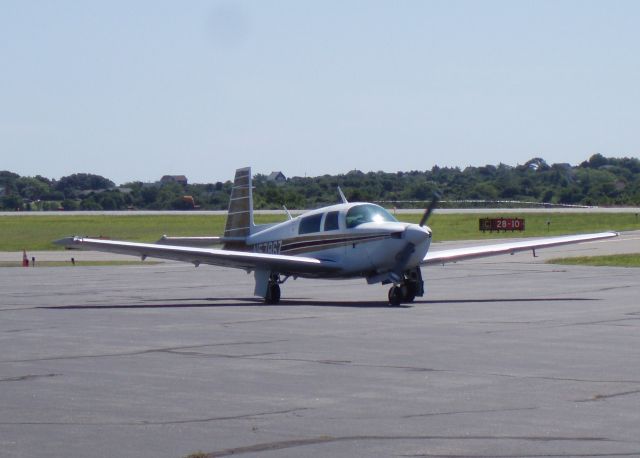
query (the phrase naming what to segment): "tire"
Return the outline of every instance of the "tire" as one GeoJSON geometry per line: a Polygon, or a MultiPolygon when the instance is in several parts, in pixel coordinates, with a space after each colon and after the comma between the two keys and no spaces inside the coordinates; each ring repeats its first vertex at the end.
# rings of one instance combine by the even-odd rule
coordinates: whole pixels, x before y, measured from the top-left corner
{"type": "Polygon", "coordinates": [[[388,294],[389,304],[393,306],[398,306],[401,304],[402,300],[402,293],[400,288],[396,286],[392,286],[394,287],[391,287],[388,294]]]}
{"type": "Polygon", "coordinates": [[[267,290],[267,294],[265,298],[265,304],[275,304],[279,303],[281,294],[279,284],[275,283],[269,283],[267,290]]]}

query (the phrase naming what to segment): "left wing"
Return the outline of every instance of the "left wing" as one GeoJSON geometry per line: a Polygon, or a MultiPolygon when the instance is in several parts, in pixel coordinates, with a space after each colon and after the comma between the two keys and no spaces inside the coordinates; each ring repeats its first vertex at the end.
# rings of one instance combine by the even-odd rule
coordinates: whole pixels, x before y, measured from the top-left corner
{"type": "Polygon", "coordinates": [[[340,269],[334,262],[305,257],[237,251],[205,248],[143,243],[76,237],[69,237],[54,242],[70,249],[76,249],[93,250],[138,256],[143,259],[150,257],[174,260],[192,263],[197,266],[201,264],[207,264],[238,268],[250,271],[260,269],[277,271],[283,274],[313,274],[334,272],[340,269]]]}
{"type": "Polygon", "coordinates": [[[423,265],[440,264],[462,260],[505,254],[510,254],[521,251],[533,250],[537,249],[569,244],[600,240],[618,236],[618,232],[605,232],[601,233],[563,236],[562,236],[503,243],[488,245],[444,250],[432,252],[428,252],[421,263],[423,265]]]}

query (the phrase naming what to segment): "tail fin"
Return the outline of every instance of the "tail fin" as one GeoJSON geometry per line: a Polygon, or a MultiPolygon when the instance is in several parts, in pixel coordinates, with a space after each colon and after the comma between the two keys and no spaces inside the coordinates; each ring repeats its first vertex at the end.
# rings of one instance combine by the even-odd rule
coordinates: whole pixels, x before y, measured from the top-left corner
{"type": "Polygon", "coordinates": [[[252,184],[251,167],[237,169],[236,171],[229,204],[228,213],[224,234],[224,238],[243,239],[250,235],[251,231],[254,226],[253,213],[252,184]]]}

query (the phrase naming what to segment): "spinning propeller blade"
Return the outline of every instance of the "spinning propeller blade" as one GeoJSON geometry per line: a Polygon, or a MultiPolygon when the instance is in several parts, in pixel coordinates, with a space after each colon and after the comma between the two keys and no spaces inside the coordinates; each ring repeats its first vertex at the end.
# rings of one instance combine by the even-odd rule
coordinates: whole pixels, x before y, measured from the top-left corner
{"type": "Polygon", "coordinates": [[[434,194],[432,199],[429,205],[425,211],[419,223],[420,228],[421,227],[425,225],[431,214],[435,208],[436,208],[441,197],[440,193],[436,191],[434,194]]]}

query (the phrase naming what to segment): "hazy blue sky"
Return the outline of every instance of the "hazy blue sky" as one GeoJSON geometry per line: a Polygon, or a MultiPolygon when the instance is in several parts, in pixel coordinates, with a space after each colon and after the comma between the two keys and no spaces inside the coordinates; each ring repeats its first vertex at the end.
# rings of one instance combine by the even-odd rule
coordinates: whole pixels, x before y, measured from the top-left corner
{"type": "Polygon", "coordinates": [[[77,172],[97,173],[120,183],[132,180],[154,181],[164,174],[186,174],[192,183],[231,179],[236,168],[249,165],[262,174],[281,169],[287,176],[346,172],[352,169],[390,171],[504,163],[515,165],[538,155],[550,162],[578,163],[597,152],[610,156],[638,156],[640,149],[640,7],[639,1],[202,1],[63,1],[5,0],[0,3],[0,168],[29,176],[39,174],[54,178],[77,172]]]}

